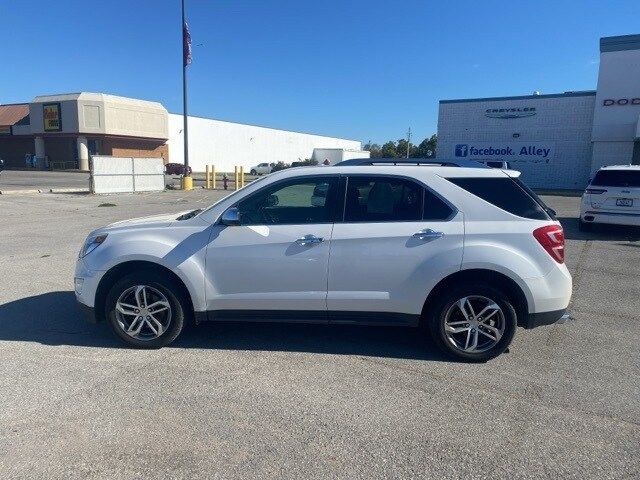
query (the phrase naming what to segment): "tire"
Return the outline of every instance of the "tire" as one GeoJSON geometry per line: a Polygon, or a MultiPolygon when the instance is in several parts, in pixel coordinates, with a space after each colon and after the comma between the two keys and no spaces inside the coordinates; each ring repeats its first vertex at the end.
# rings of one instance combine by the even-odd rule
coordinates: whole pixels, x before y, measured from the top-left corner
{"type": "Polygon", "coordinates": [[[149,349],[160,348],[173,342],[183,329],[188,302],[180,285],[164,275],[151,271],[141,271],[126,275],[112,286],[106,298],[105,307],[105,317],[116,336],[130,346],[138,348],[149,349]],[[147,313],[144,309],[137,308],[141,306],[146,307],[157,305],[148,311],[148,316],[134,314],[138,312],[147,313]],[[121,304],[120,309],[115,310],[119,300],[121,304]],[[126,327],[132,328],[131,333],[127,333],[126,327]],[[136,302],[139,296],[143,302],[136,302]],[[145,294],[147,301],[145,305],[144,301],[145,294]],[[139,291],[141,286],[146,288],[139,291]],[[137,329],[138,333],[134,335],[137,329]]]}
{"type": "MultiPolygon", "coordinates": [[[[425,318],[430,335],[436,344],[444,353],[453,358],[467,362],[484,362],[496,357],[506,350],[514,337],[517,326],[517,314],[510,300],[501,290],[479,283],[465,282],[440,295],[425,314],[425,318]],[[475,315],[475,319],[469,320],[473,315],[465,317],[459,306],[461,300],[466,298],[471,304],[471,310],[475,315]],[[489,308],[484,315],[490,318],[480,321],[476,320],[483,309],[491,305],[497,305],[498,309],[489,308]],[[476,338],[476,349],[469,348],[465,351],[466,341],[471,348],[476,338]],[[449,329],[445,332],[445,322],[449,323],[449,329]],[[451,333],[451,328],[462,331],[455,333],[451,333]]],[[[465,309],[469,313],[468,305],[465,301],[465,309]]]]}
{"type": "Polygon", "coordinates": [[[253,168],[250,172],[250,175],[256,176],[257,174],[256,170],[254,169],[253,168]]]}
{"type": "Polygon", "coordinates": [[[579,219],[579,226],[578,224],[579,231],[585,232],[589,232],[593,231],[594,224],[592,223],[585,222],[581,219],[579,219]]]}

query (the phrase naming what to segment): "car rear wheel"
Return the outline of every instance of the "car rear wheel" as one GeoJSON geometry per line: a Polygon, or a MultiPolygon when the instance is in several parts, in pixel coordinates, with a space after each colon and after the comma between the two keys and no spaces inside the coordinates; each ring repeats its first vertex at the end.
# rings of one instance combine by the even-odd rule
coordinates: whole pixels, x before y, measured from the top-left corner
{"type": "Polygon", "coordinates": [[[116,335],[128,345],[139,348],[158,348],[168,345],[179,335],[183,327],[187,303],[180,287],[172,281],[154,272],[139,272],[130,274],[115,283],[108,293],[105,306],[106,317],[110,326],[116,335]]]}
{"type": "Polygon", "coordinates": [[[517,314],[509,298],[501,290],[484,285],[468,283],[457,287],[439,297],[427,315],[427,324],[431,335],[438,347],[451,357],[470,362],[484,362],[499,355],[505,351],[513,339],[517,326],[517,314]]]}

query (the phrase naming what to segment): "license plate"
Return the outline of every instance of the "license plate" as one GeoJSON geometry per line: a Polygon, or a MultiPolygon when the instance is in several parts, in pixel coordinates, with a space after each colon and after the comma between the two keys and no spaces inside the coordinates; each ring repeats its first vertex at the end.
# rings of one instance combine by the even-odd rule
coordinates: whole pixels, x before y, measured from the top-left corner
{"type": "Polygon", "coordinates": [[[630,207],[633,206],[633,199],[623,198],[620,198],[616,199],[616,206],[626,207],[630,207]]]}

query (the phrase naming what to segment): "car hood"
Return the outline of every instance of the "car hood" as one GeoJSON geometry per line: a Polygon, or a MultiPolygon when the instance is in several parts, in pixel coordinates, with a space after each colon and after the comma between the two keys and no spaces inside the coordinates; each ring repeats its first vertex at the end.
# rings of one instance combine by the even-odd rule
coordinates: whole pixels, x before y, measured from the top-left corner
{"type": "Polygon", "coordinates": [[[180,216],[190,212],[191,210],[179,212],[180,213],[167,214],[144,217],[130,219],[113,223],[106,226],[100,229],[102,231],[110,231],[123,229],[142,228],[156,228],[168,226],[177,220],[180,216]]]}

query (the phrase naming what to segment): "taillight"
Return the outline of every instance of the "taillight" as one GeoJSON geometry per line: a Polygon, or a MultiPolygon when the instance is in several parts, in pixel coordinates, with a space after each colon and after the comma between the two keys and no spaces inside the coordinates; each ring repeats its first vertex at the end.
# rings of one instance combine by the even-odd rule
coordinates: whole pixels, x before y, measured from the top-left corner
{"type": "Polygon", "coordinates": [[[608,190],[604,189],[601,189],[587,188],[585,192],[585,193],[594,194],[602,194],[606,192],[608,190]]]}
{"type": "Polygon", "coordinates": [[[565,239],[563,230],[561,226],[553,224],[554,225],[548,225],[538,228],[533,231],[533,235],[536,239],[547,252],[557,263],[564,263],[565,239]]]}

